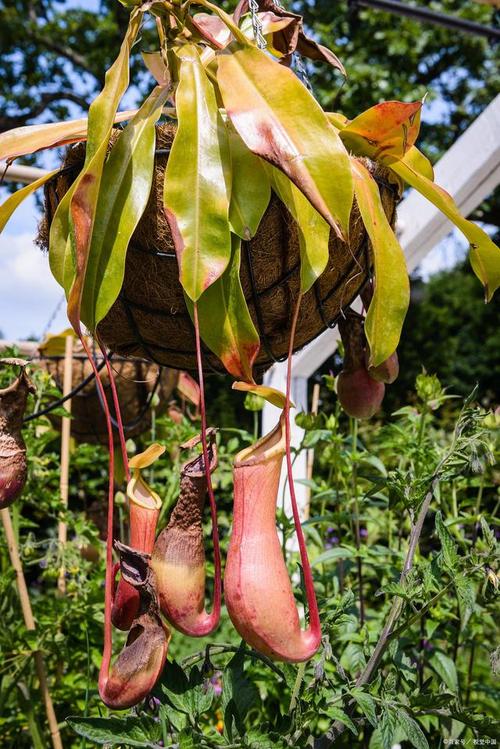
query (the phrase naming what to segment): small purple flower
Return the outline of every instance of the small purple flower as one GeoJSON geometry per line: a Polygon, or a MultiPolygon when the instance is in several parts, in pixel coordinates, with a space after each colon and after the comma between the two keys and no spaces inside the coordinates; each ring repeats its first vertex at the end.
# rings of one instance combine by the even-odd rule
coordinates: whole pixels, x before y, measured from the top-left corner
{"type": "Polygon", "coordinates": [[[40,568],[45,569],[47,568],[48,564],[48,563],[46,559],[42,559],[39,563],[40,568]]]}
{"type": "Polygon", "coordinates": [[[222,683],[222,672],[218,671],[210,678],[210,683],[212,686],[215,694],[218,696],[222,693],[223,688],[222,683]]]}
{"type": "Polygon", "coordinates": [[[150,696],[148,700],[148,706],[150,711],[153,712],[157,712],[157,711],[161,704],[161,702],[157,697],[151,696],[150,696]]]}
{"type": "Polygon", "coordinates": [[[422,646],[424,650],[431,651],[433,650],[433,646],[432,645],[427,639],[423,639],[422,642],[422,646]]]}
{"type": "Polygon", "coordinates": [[[340,540],[338,536],[335,533],[335,528],[329,526],[327,529],[325,541],[325,548],[329,549],[339,544],[340,540]]]}
{"type": "Polygon", "coordinates": [[[368,530],[365,528],[361,528],[360,531],[360,537],[363,538],[367,538],[368,536],[368,530]]]}

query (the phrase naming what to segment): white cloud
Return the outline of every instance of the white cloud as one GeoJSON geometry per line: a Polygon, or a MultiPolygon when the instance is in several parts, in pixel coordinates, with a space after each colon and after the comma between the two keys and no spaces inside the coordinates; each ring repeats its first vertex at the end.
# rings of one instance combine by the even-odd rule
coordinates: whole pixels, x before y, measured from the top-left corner
{"type": "MultiPolygon", "coordinates": [[[[47,255],[34,244],[34,234],[30,231],[16,234],[4,233],[0,236],[0,330],[7,339],[22,339],[29,335],[41,335],[50,317],[62,295],[62,290],[53,278],[50,272],[47,255]]],[[[62,329],[67,323],[63,312],[50,328],[53,330],[62,329]]]]}

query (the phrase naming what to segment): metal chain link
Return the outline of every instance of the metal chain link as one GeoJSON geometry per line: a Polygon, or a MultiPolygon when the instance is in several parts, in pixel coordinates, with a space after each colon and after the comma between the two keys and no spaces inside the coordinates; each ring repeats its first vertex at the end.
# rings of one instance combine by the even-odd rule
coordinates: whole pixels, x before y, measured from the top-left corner
{"type": "Polygon", "coordinates": [[[263,28],[262,23],[258,15],[259,9],[257,0],[249,0],[249,7],[251,12],[251,16],[252,24],[254,35],[258,48],[263,50],[267,48],[267,43],[265,38],[263,34],[263,28]]]}
{"type": "Polygon", "coordinates": [[[292,59],[292,67],[295,69],[297,76],[310,93],[313,94],[313,88],[304,62],[302,57],[300,53],[294,52],[292,59]]]}
{"type": "MultiPolygon", "coordinates": [[[[311,94],[314,94],[313,89],[307,70],[306,66],[300,53],[295,52],[292,57],[292,67],[295,71],[299,79],[311,94]]],[[[274,0],[275,5],[282,10],[286,10],[285,4],[279,0],[274,0]]],[[[253,3],[257,6],[256,0],[249,0],[250,7],[253,3]]]]}
{"type": "Polygon", "coordinates": [[[53,322],[54,322],[62,306],[66,299],[65,294],[63,294],[52,313],[47,323],[46,324],[41,337],[43,341],[49,332],[53,322]]]}

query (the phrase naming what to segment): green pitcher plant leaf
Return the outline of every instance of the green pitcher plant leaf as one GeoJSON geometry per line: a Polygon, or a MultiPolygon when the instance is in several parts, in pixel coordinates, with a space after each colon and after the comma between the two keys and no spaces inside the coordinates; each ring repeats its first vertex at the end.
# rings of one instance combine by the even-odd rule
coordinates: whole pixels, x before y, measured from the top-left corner
{"type": "Polygon", "coordinates": [[[134,10],[131,15],[129,25],[118,56],[107,72],[103,89],[90,106],[89,113],[86,154],[84,167],[74,184],[59,203],[51,225],[49,257],[53,275],[65,289],[68,302],[68,318],[76,331],[80,331],[80,309],[88,263],[89,253],[102,173],[110,136],[118,105],[129,84],[129,63],[130,51],[138,32],[142,17],[142,10],[134,10]]]}
{"type": "Polygon", "coordinates": [[[180,281],[188,297],[196,302],[205,290],[221,276],[228,264],[231,254],[231,240],[229,222],[230,178],[230,158],[227,131],[218,109],[215,91],[202,65],[197,47],[186,44],[178,53],[180,61],[180,79],[176,94],[178,129],[172,146],[165,173],[164,200],[165,210],[174,241],[179,267],[180,281]]]}
{"type": "MultiPolygon", "coordinates": [[[[251,393],[259,396],[278,408],[283,409],[286,404],[286,395],[277,389],[267,386],[238,381],[233,383],[232,389],[247,393],[251,393]]],[[[291,407],[295,407],[293,403],[289,402],[291,407]]]]}
{"type": "Polygon", "coordinates": [[[406,153],[404,157],[400,160],[405,164],[428,179],[434,182],[434,170],[430,161],[416,146],[412,146],[406,153]]]}
{"type": "Polygon", "coordinates": [[[359,160],[352,158],[351,162],[354,181],[355,195],[362,219],[372,245],[374,260],[374,291],[365,322],[365,332],[370,348],[370,357],[369,366],[376,367],[394,353],[399,342],[402,327],[409,304],[410,292],[407,268],[404,254],[385,214],[377,184],[367,169],[359,160]]]}
{"type": "MultiPolygon", "coordinates": [[[[437,207],[464,235],[470,243],[470,259],[472,268],[484,287],[486,301],[490,301],[495,291],[500,285],[500,250],[480,227],[464,218],[460,213],[452,197],[442,188],[435,184],[433,180],[434,174],[432,166],[428,160],[414,145],[410,145],[404,155],[398,159],[390,150],[378,151],[378,157],[394,174],[419,192],[437,207]]],[[[349,135],[346,140],[356,155],[370,155],[374,158],[374,146],[363,140],[361,136],[357,140],[349,141],[349,135]]],[[[339,130],[341,137],[345,139],[346,121],[343,115],[328,113],[329,122],[339,130]]],[[[407,139],[408,146],[414,135],[407,139]]],[[[364,113],[355,120],[363,118],[364,113]]]]}
{"type": "MultiPolygon", "coordinates": [[[[10,160],[45,149],[81,141],[87,139],[88,118],[82,118],[68,121],[18,127],[0,134],[0,160],[10,160]]],[[[114,121],[119,122],[130,119],[138,110],[133,109],[116,113],[114,121]]]]}
{"type": "Polygon", "coordinates": [[[227,49],[219,54],[217,78],[228,117],[250,150],[284,172],[297,186],[329,224],[340,238],[348,236],[349,220],[353,198],[353,187],[348,155],[337,132],[329,126],[325,113],[292,71],[274,61],[261,50],[232,43],[227,49]]]}
{"type": "Polygon", "coordinates": [[[248,240],[255,235],[261,220],[270,202],[271,192],[269,177],[261,160],[249,150],[231,124],[227,122],[232,169],[232,184],[229,217],[232,231],[243,239],[248,240]]]}
{"type": "Polygon", "coordinates": [[[161,52],[157,51],[145,51],[140,54],[142,54],[142,58],[148,70],[154,78],[159,86],[164,87],[169,85],[170,81],[170,73],[166,62],[163,57],[161,52]]]}
{"type": "Polygon", "coordinates": [[[351,121],[341,130],[340,135],[347,148],[358,155],[366,156],[376,160],[383,157],[401,159],[414,144],[420,130],[421,101],[407,103],[396,101],[387,101],[374,106],[359,115],[351,121]]]}
{"type": "Polygon", "coordinates": [[[127,249],[131,238],[146,207],[150,192],[154,168],[155,126],[170,90],[168,86],[155,88],[134,117],[121,133],[112,148],[103,170],[90,247],[86,274],[82,293],[80,317],[89,330],[93,330],[105,316],[117,298],[123,282],[127,249]]]}
{"type": "Polygon", "coordinates": [[[42,176],[35,181],[18,190],[6,199],[0,207],[0,232],[2,232],[10,218],[20,204],[28,197],[40,187],[44,185],[48,181],[56,174],[58,170],[53,170],[42,176]]]}
{"type": "Polygon", "coordinates": [[[474,223],[464,218],[460,213],[451,195],[422,174],[420,174],[408,164],[403,162],[389,163],[390,168],[408,184],[419,192],[431,202],[460,230],[470,243],[470,261],[474,272],[484,286],[486,301],[490,301],[495,291],[500,285],[500,248],[496,246],[487,233],[474,223]]]}
{"type": "MultiPolygon", "coordinates": [[[[230,262],[223,274],[202,294],[198,301],[200,334],[204,342],[220,359],[230,374],[249,383],[253,383],[252,367],[260,347],[259,335],[251,318],[243,292],[240,279],[241,241],[239,237],[232,235],[232,254],[230,262]]],[[[191,314],[193,310],[192,302],[188,298],[187,303],[191,314]]]]}
{"type": "Polygon", "coordinates": [[[281,172],[274,168],[270,167],[273,189],[287,208],[297,223],[299,232],[300,266],[300,290],[302,294],[306,293],[324,271],[329,257],[329,247],[330,227],[296,186],[281,172]]]}

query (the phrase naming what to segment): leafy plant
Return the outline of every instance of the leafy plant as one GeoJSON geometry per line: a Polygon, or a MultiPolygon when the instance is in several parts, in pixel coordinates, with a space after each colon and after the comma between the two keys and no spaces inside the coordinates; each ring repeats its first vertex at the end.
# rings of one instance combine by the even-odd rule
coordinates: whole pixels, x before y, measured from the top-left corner
{"type": "MultiPolygon", "coordinates": [[[[184,3],[156,0],[146,3],[121,0],[131,13],[119,54],[106,73],[102,90],[90,107],[88,121],[41,125],[0,135],[0,154],[6,159],[86,138],[85,162],[74,183],[59,202],[50,227],[50,267],[68,297],[68,316],[91,362],[106,416],[109,441],[108,501],[103,655],[98,688],[105,705],[122,708],[143,702],[160,673],[170,636],[157,611],[155,577],[149,564],[148,550],[119,545],[122,580],[138,590],[139,604],[125,648],[112,666],[112,620],[115,569],[113,565],[115,449],[110,408],[82,324],[93,334],[103,353],[117,421],[126,480],[130,480],[130,466],[111,367],[98,327],[118,297],[123,282],[128,245],[147,204],[153,176],[156,124],[164,112],[178,121],[165,173],[163,205],[175,246],[180,280],[194,326],[200,397],[202,465],[211,509],[215,563],[214,608],[217,621],[221,586],[215,497],[212,482],[203,376],[202,338],[237,380],[236,388],[267,399],[283,408],[281,431],[310,624],[311,647],[288,650],[272,643],[261,608],[250,627],[251,615],[234,601],[249,594],[248,579],[237,581],[228,600],[229,615],[248,641],[267,654],[292,662],[308,658],[320,643],[319,611],[294,489],[290,435],[291,358],[302,298],[324,272],[329,256],[330,234],[347,242],[354,197],[374,255],[374,280],[356,366],[384,380],[393,376],[384,369],[396,350],[409,300],[409,286],[403,254],[384,211],[379,190],[364,159],[380,162],[399,191],[408,183],[435,204],[469,239],[471,264],[489,300],[500,283],[500,253],[485,231],[461,217],[451,197],[434,183],[431,165],[415,147],[422,103],[384,102],[348,121],[342,114],[325,112],[289,67],[293,54],[302,53],[344,72],[338,57],[304,33],[302,18],[267,0],[239,4],[233,16],[208,0],[184,3]],[[256,384],[253,369],[260,343],[240,282],[241,243],[256,233],[273,190],[297,222],[300,251],[300,285],[291,315],[286,394],[256,384]],[[158,84],[136,111],[118,114],[118,106],[129,86],[130,53],[149,17],[155,23],[159,48],[143,57],[158,84]],[[110,148],[114,123],[121,119],[129,121],[110,148]]],[[[358,426],[351,431],[355,544],[351,557],[356,560],[360,627],[340,659],[334,703],[319,689],[333,643],[326,640],[309,702],[301,693],[306,666],[294,673],[289,712],[293,714],[292,733],[284,731],[285,711],[268,720],[267,737],[276,737],[276,747],[313,741],[323,748],[347,727],[356,734],[353,715],[358,705],[380,720],[376,740],[389,747],[398,725],[415,747],[426,745],[410,701],[395,699],[397,675],[390,672],[378,695],[367,692],[407,602],[419,601],[414,568],[415,551],[432,501],[442,481],[450,481],[488,454],[479,416],[467,402],[448,446],[440,454],[423,443],[425,420],[444,398],[437,382],[423,378],[416,385],[424,405],[417,419],[408,414],[409,425],[419,422],[417,438],[404,454],[409,465],[395,467],[386,484],[397,508],[408,513],[410,524],[408,545],[399,579],[388,582],[395,598],[371,655],[367,654],[370,637],[365,601],[358,487],[358,426]],[[327,715],[332,727],[321,727],[327,715]]],[[[224,739],[231,746],[258,746],[263,736],[247,734],[249,717],[257,702],[257,690],[245,673],[242,645],[225,669],[221,705],[224,739]]],[[[178,710],[185,718],[160,711],[164,743],[170,733],[181,746],[205,741],[201,714],[212,705],[200,695],[201,675],[195,666],[166,690],[189,693],[190,708],[178,710]]],[[[73,719],[71,725],[83,731],[87,725],[104,744],[126,740],[127,732],[133,745],[157,745],[161,735],[155,721],[141,716],[104,724],[73,719]]],[[[471,607],[472,595],[458,555],[438,514],[435,528],[443,550],[435,562],[441,572],[451,574],[460,604],[471,607]]],[[[11,196],[0,208],[1,229],[22,200],[53,176],[49,175],[11,196]]],[[[459,691],[449,657],[442,651],[430,665],[453,693],[459,691]]],[[[240,488],[247,489],[258,463],[258,451],[240,488]]],[[[273,569],[285,572],[276,542],[273,551],[273,569]]],[[[278,466],[272,472],[264,454],[264,479],[278,479],[278,466]]],[[[349,600],[342,596],[337,606],[347,612],[349,600]]],[[[213,731],[207,740],[209,746],[219,742],[213,731]]],[[[324,428],[317,443],[330,441],[324,428]]],[[[285,611],[294,611],[291,591],[285,611]]],[[[236,458],[236,470],[244,464],[241,452],[236,458]]],[[[270,667],[263,654],[252,657],[270,667]]],[[[460,721],[457,705],[449,716],[460,721]]],[[[168,693],[166,705],[179,706],[168,693]]],[[[291,528],[282,520],[285,539],[291,528]]],[[[324,595],[330,586],[322,579],[324,595]]],[[[314,525],[307,532],[315,540],[314,525]]]]}

